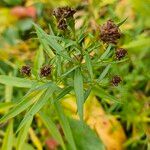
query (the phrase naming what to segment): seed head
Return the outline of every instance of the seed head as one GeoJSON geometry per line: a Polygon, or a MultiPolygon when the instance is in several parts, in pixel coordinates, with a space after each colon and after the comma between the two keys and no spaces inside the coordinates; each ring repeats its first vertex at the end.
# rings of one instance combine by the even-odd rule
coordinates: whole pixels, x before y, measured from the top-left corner
{"type": "Polygon", "coordinates": [[[63,13],[64,17],[65,18],[73,17],[73,16],[76,12],[76,10],[67,6],[67,7],[62,8],[64,9],[64,15],[63,13]]]}
{"type": "Polygon", "coordinates": [[[31,67],[27,65],[26,66],[22,66],[21,70],[20,71],[22,75],[29,76],[31,75],[31,67]]]}
{"type": "Polygon", "coordinates": [[[120,77],[116,75],[112,78],[111,82],[114,86],[118,86],[118,84],[122,81],[120,77]]]}
{"type": "Polygon", "coordinates": [[[67,6],[68,7],[59,7],[55,9],[54,8],[53,14],[56,18],[58,20],[65,18],[73,17],[74,13],[75,15],[76,10],[67,6]]]}
{"type": "Polygon", "coordinates": [[[50,75],[51,71],[51,67],[47,65],[48,66],[43,66],[40,70],[40,76],[42,77],[46,77],[50,75]]]}
{"type": "Polygon", "coordinates": [[[66,30],[67,28],[67,24],[65,19],[60,19],[57,26],[60,30],[66,30]]]}
{"type": "Polygon", "coordinates": [[[127,52],[126,50],[122,48],[118,48],[116,51],[115,56],[116,54],[116,59],[119,60],[120,60],[124,57],[126,57],[124,56],[128,53],[127,52]]]}
{"type": "Polygon", "coordinates": [[[109,43],[116,44],[118,39],[122,36],[121,35],[119,28],[112,20],[108,20],[107,22],[100,27],[100,37],[103,42],[109,44],[109,43]]]}
{"type": "Polygon", "coordinates": [[[58,20],[62,18],[63,16],[64,11],[62,7],[59,7],[53,10],[53,14],[56,18],[58,20]]]}

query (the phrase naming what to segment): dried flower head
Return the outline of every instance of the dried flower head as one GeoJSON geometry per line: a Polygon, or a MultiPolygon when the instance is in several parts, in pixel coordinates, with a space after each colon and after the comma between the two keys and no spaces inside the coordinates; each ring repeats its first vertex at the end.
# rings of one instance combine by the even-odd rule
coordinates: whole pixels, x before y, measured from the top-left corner
{"type": "Polygon", "coordinates": [[[46,77],[50,75],[51,71],[51,66],[45,65],[47,66],[43,66],[40,70],[40,76],[42,77],[46,77]]]}
{"type": "Polygon", "coordinates": [[[120,60],[124,57],[126,57],[124,56],[128,53],[127,52],[124,48],[118,48],[116,51],[115,56],[116,54],[116,59],[119,60],[120,60]]]}
{"type": "Polygon", "coordinates": [[[73,17],[74,13],[75,15],[76,10],[67,6],[68,7],[59,7],[55,9],[54,8],[53,14],[56,18],[58,20],[66,18],[73,17]]]}
{"type": "Polygon", "coordinates": [[[108,20],[107,22],[100,27],[100,36],[101,40],[105,43],[109,43],[116,44],[118,39],[122,36],[121,35],[119,28],[112,20],[108,20]]]}
{"type": "Polygon", "coordinates": [[[118,84],[122,81],[120,77],[116,75],[112,78],[111,82],[114,86],[118,86],[118,84]]]}
{"type": "Polygon", "coordinates": [[[31,67],[27,65],[26,66],[22,66],[22,68],[20,70],[21,74],[26,76],[30,76],[31,74],[31,67]]]}
{"type": "Polygon", "coordinates": [[[76,10],[67,6],[68,7],[64,7],[64,15],[63,13],[64,17],[65,18],[73,17],[73,16],[76,12],[76,10]]]}
{"type": "Polygon", "coordinates": [[[66,30],[67,28],[67,24],[65,19],[60,19],[62,20],[59,20],[57,27],[61,30],[66,30]]]}
{"type": "Polygon", "coordinates": [[[58,20],[64,17],[63,16],[64,11],[62,7],[59,7],[53,10],[53,14],[56,18],[58,20]]]}

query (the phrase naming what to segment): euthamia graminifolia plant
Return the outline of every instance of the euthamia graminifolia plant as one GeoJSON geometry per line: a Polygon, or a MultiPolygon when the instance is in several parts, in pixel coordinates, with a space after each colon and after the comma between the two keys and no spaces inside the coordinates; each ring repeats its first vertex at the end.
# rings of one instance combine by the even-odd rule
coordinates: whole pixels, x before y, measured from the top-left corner
{"type": "MultiPolygon", "coordinates": [[[[20,131],[18,136],[21,136],[22,128],[25,128],[27,124],[31,124],[34,115],[40,111],[39,115],[42,119],[47,125],[47,118],[43,112],[43,107],[47,105],[54,105],[60,121],[63,130],[67,140],[73,150],[76,148],[71,132],[69,124],[63,112],[63,110],[59,102],[64,96],[68,94],[75,95],[77,104],[78,112],[77,112],[79,116],[81,121],[83,121],[83,105],[86,100],[91,92],[97,91],[101,94],[102,98],[107,98],[115,101],[120,103],[122,102],[111,95],[108,94],[107,91],[103,90],[103,87],[112,86],[117,86],[122,80],[118,75],[114,75],[112,79],[108,79],[107,74],[108,74],[113,63],[117,63],[122,62],[127,52],[126,50],[117,46],[118,41],[121,37],[121,32],[119,27],[124,21],[117,25],[111,20],[109,20],[104,24],[100,28],[98,36],[93,33],[89,33],[88,29],[86,25],[82,27],[78,30],[75,30],[75,22],[74,15],[77,11],[73,9],[68,7],[62,7],[54,10],[53,15],[55,16],[57,24],[57,32],[53,31],[50,25],[50,34],[48,34],[41,29],[38,25],[34,24],[37,35],[42,47],[37,53],[33,68],[28,65],[24,65],[21,69],[21,74],[26,78],[15,78],[5,77],[1,78],[1,83],[6,83],[8,79],[11,80],[11,85],[29,88],[28,93],[7,113],[0,119],[0,123],[3,123],[19,114],[25,110],[27,110],[25,115],[20,124],[16,132],[20,131]]],[[[64,149],[66,149],[61,136],[54,124],[53,125],[52,131],[57,131],[51,133],[64,149]]]]}

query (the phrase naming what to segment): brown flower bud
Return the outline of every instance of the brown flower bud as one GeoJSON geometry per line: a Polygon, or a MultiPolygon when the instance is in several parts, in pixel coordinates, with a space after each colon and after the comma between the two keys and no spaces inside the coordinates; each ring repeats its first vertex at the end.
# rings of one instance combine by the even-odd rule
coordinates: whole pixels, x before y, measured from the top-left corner
{"type": "Polygon", "coordinates": [[[111,82],[114,86],[118,86],[118,84],[122,81],[120,77],[116,75],[112,78],[111,82]]]}
{"type": "Polygon", "coordinates": [[[121,34],[118,26],[115,24],[114,23],[112,20],[108,20],[107,22],[100,27],[100,36],[101,40],[105,43],[109,43],[116,44],[118,39],[121,37],[121,34]]]}
{"type": "Polygon", "coordinates": [[[42,77],[46,77],[50,75],[51,71],[51,67],[47,65],[45,66],[43,66],[40,70],[40,76],[42,77]]]}
{"type": "Polygon", "coordinates": [[[124,57],[126,57],[124,56],[128,53],[127,52],[126,50],[122,48],[118,48],[116,51],[115,56],[116,54],[116,59],[119,60],[120,60],[124,57]]]}
{"type": "Polygon", "coordinates": [[[56,18],[58,20],[62,18],[63,16],[64,11],[63,8],[59,7],[53,10],[53,14],[56,18]]]}
{"type": "Polygon", "coordinates": [[[64,17],[65,18],[73,17],[73,16],[76,12],[76,10],[67,6],[68,7],[64,7],[64,15],[63,13],[64,17]]]}
{"type": "Polygon", "coordinates": [[[29,76],[31,75],[31,67],[27,65],[26,66],[22,66],[21,70],[20,71],[22,75],[29,76]]]}
{"type": "Polygon", "coordinates": [[[75,15],[76,10],[67,6],[68,7],[59,7],[55,9],[54,8],[53,14],[57,19],[58,20],[65,18],[73,17],[74,13],[75,15]]]}
{"type": "Polygon", "coordinates": [[[57,27],[61,30],[66,30],[67,28],[67,24],[65,19],[61,19],[60,21],[59,19],[58,26],[57,27]]]}

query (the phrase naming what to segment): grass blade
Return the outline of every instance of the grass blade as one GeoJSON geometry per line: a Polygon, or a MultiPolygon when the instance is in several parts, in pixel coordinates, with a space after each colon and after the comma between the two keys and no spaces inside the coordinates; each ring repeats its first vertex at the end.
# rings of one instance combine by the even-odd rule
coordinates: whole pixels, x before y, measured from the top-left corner
{"type": "Polygon", "coordinates": [[[51,116],[49,116],[43,112],[40,111],[39,116],[40,114],[40,117],[47,128],[49,132],[60,145],[62,146],[63,150],[66,150],[66,148],[63,140],[62,137],[55,124],[50,117],[51,116]]]}
{"type": "Polygon", "coordinates": [[[74,76],[74,89],[77,101],[78,113],[81,120],[83,120],[83,111],[84,97],[83,81],[83,77],[82,76],[81,71],[78,67],[75,71],[74,76]]]}

